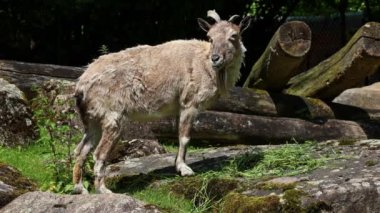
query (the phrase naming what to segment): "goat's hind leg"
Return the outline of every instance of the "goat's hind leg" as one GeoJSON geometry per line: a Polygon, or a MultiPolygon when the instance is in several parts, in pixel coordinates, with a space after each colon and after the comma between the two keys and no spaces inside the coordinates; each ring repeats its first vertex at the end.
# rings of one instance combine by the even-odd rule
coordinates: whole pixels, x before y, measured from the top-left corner
{"type": "Polygon", "coordinates": [[[99,138],[96,134],[85,129],[85,133],[82,140],[81,141],[77,146],[75,150],[75,155],[76,159],[73,171],[73,179],[74,187],[73,194],[88,194],[88,192],[83,185],[83,175],[84,171],[83,167],[86,160],[88,154],[92,149],[94,146],[94,144],[98,142],[99,138]]]}
{"type": "Polygon", "coordinates": [[[111,125],[109,122],[102,130],[102,136],[100,141],[94,153],[95,166],[94,164],[95,181],[94,181],[96,192],[99,193],[112,193],[112,191],[108,189],[105,185],[105,181],[106,161],[107,160],[112,149],[115,143],[119,138],[120,134],[120,130],[117,124],[116,123],[118,122],[111,122],[111,125]]]}

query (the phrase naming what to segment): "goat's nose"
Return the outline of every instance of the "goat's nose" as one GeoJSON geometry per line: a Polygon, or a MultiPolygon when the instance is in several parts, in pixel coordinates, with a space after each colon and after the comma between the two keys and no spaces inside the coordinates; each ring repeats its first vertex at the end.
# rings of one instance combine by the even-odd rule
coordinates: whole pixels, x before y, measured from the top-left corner
{"type": "Polygon", "coordinates": [[[211,57],[212,62],[214,62],[214,63],[218,61],[220,58],[220,56],[216,54],[213,54],[211,57]]]}

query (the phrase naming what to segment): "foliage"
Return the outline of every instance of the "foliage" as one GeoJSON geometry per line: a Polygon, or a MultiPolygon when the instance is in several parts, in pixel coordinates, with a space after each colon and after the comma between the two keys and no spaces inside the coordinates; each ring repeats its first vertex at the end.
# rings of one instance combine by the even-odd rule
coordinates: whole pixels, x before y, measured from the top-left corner
{"type": "Polygon", "coordinates": [[[323,156],[315,156],[315,143],[311,142],[307,142],[303,144],[287,144],[280,147],[266,150],[262,153],[254,151],[245,155],[235,158],[228,167],[225,168],[226,174],[251,178],[257,178],[265,176],[273,176],[294,175],[308,172],[326,164],[328,158],[323,156]]]}
{"type": "Polygon", "coordinates": [[[58,98],[58,94],[62,93],[62,85],[58,85],[54,88],[50,88],[46,89],[40,88],[35,89],[37,96],[32,101],[33,116],[39,131],[39,138],[37,142],[42,146],[49,147],[49,153],[46,153],[48,169],[49,168],[53,170],[53,181],[43,187],[48,190],[56,192],[70,192],[72,187],[71,180],[71,173],[73,165],[73,152],[74,144],[81,138],[80,130],[74,124],[75,111],[73,111],[74,101],[70,99],[66,100],[58,98]]]}
{"type": "Polygon", "coordinates": [[[10,165],[18,169],[24,176],[28,177],[33,180],[36,181],[39,186],[46,185],[53,180],[53,169],[50,167],[46,167],[46,162],[49,158],[50,152],[49,147],[38,144],[34,144],[27,147],[9,148],[0,146],[0,161],[10,165]]]}
{"type": "Polygon", "coordinates": [[[101,45],[99,49],[99,53],[103,55],[110,53],[109,49],[106,45],[102,44],[104,45],[101,45]]]}
{"type": "Polygon", "coordinates": [[[144,189],[136,192],[132,194],[132,196],[138,199],[143,200],[148,203],[150,203],[158,206],[164,210],[164,212],[178,212],[182,213],[193,212],[194,208],[192,202],[182,197],[179,197],[175,195],[167,189],[165,187],[159,188],[149,188],[151,187],[144,189]]]}

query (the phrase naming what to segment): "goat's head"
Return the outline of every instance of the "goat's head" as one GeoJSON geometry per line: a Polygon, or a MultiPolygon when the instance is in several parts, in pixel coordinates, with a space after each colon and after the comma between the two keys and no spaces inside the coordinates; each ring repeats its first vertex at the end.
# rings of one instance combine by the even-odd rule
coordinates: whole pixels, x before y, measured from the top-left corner
{"type": "Polygon", "coordinates": [[[248,27],[251,21],[251,16],[246,16],[238,25],[233,23],[235,19],[239,17],[238,15],[234,15],[227,21],[221,20],[218,14],[213,10],[208,11],[208,17],[215,19],[215,24],[210,24],[206,21],[200,18],[198,20],[199,25],[203,30],[207,32],[207,35],[211,44],[211,48],[209,57],[211,61],[212,65],[215,70],[219,70],[226,66],[230,62],[240,53],[240,54],[245,51],[241,41],[241,35],[248,27]]]}

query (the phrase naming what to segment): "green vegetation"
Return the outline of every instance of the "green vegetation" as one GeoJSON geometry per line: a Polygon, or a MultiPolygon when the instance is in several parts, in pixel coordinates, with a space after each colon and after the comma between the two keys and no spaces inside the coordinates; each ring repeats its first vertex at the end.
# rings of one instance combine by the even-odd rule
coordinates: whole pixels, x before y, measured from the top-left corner
{"type": "Polygon", "coordinates": [[[226,196],[225,200],[222,206],[222,212],[228,213],[243,212],[255,212],[270,213],[279,212],[280,200],[278,196],[271,195],[269,196],[259,196],[261,197],[253,196],[248,196],[237,193],[230,193],[230,194],[226,196]]]}
{"type": "Polygon", "coordinates": [[[365,162],[365,165],[369,167],[374,166],[378,163],[376,160],[369,160],[365,162]]]}
{"type": "Polygon", "coordinates": [[[10,148],[0,147],[0,162],[3,162],[16,168],[25,176],[28,177],[34,181],[40,186],[48,185],[53,179],[53,169],[47,166],[47,162],[49,157],[49,148],[46,146],[36,145],[32,145],[26,148],[10,148]]]}
{"type": "Polygon", "coordinates": [[[79,129],[74,124],[75,113],[74,108],[75,104],[73,99],[66,98],[60,98],[58,95],[63,93],[63,85],[57,81],[48,81],[43,87],[35,89],[36,97],[32,100],[31,105],[33,113],[33,117],[36,122],[39,134],[38,144],[44,147],[49,147],[49,151],[46,156],[45,167],[53,169],[52,175],[53,179],[47,186],[46,183],[43,187],[55,192],[68,192],[72,191],[71,176],[74,161],[73,156],[73,150],[75,145],[80,139],[82,135],[79,129]]]}
{"type": "Polygon", "coordinates": [[[277,176],[294,175],[308,172],[324,165],[329,158],[322,156],[316,156],[315,151],[315,143],[311,142],[307,142],[303,144],[287,144],[279,147],[266,150],[262,152],[252,152],[239,157],[232,161],[231,162],[230,166],[225,169],[225,174],[240,176],[250,178],[257,178],[265,176],[277,176]]]}

